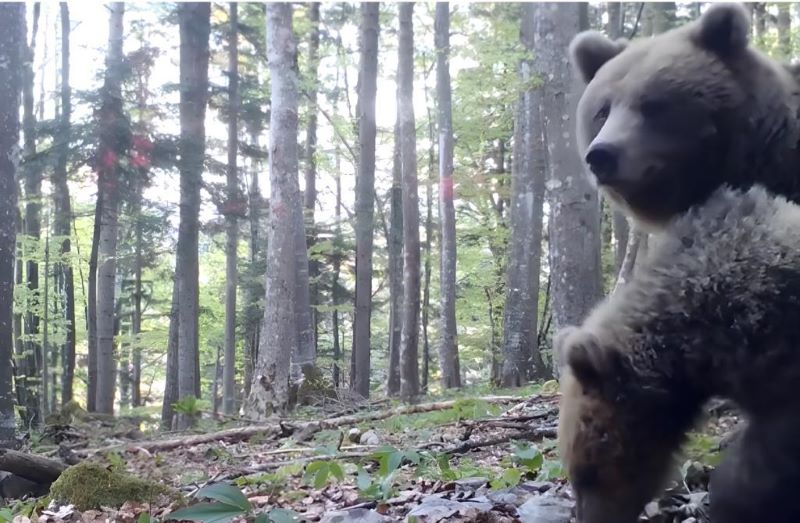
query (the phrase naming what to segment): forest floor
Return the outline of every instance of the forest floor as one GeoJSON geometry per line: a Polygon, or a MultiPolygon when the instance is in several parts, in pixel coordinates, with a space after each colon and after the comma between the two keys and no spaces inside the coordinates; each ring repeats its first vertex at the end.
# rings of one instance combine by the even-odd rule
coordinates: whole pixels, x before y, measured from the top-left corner
{"type": "MultiPolygon", "coordinates": [[[[96,506],[83,506],[48,496],[8,501],[0,511],[0,521],[94,521],[146,522],[171,520],[183,509],[182,521],[322,521],[330,523],[397,521],[421,522],[450,521],[566,523],[572,521],[574,501],[557,456],[555,440],[559,397],[546,386],[478,397],[472,392],[409,407],[384,400],[359,404],[330,403],[326,407],[300,408],[294,417],[261,424],[203,419],[194,432],[165,434],[142,432],[142,419],[87,419],[51,424],[24,449],[75,464],[95,463],[107,470],[124,473],[174,488],[181,497],[157,496],[108,507],[101,494],[96,506]]],[[[737,420],[735,414],[712,412],[702,431],[691,436],[674,481],[661,500],[649,504],[640,521],[695,523],[706,522],[708,471],[717,458],[720,440],[737,420]]],[[[78,488],[82,494],[90,487],[81,483],[78,488]]]]}

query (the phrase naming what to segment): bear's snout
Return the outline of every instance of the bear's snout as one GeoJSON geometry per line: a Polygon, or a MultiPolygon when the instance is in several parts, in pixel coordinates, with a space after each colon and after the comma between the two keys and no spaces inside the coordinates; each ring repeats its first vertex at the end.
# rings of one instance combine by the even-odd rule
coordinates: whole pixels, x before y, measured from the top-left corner
{"type": "Polygon", "coordinates": [[[596,177],[600,184],[606,184],[612,182],[618,176],[619,158],[619,150],[617,146],[606,142],[599,142],[591,145],[585,156],[585,160],[591,171],[596,177]]]}

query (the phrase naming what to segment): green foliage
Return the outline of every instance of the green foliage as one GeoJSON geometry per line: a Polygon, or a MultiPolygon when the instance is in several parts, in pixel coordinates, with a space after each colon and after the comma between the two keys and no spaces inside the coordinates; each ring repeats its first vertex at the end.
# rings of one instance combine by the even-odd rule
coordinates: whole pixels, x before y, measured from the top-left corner
{"type": "Polygon", "coordinates": [[[330,478],[335,478],[339,481],[344,481],[344,472],[340,463],[335,460],[320,460],[309,463],[306,468],[304,476],[304,481],[315,488],[319,489],[325,486],[330,478]]]}
{"type": "MultiPolygon", "coordinates": [[[[242,517],[254,517],[253,508],[249,500],[237,488],[225,483],[219,483],[202,488],[195,494],[195,498],[206,498],[214,501],[198,503],[170,513],[169,518],[175,520],[189,520],[207,523],[224,523],[242,517]]],[[[295,512],[286,509],[276,508],[266,513],[255,516],[255,521],[278,523],[283,523],[296,521],[300,518],[295,512]]]]}
{"type": "Polygon", "coordinates": [[[719,444],[718,439],[707,434],[696,432],[691,432],[684,446],[684,451],[689,461],[698,461],[707,465],[716,466],[720,463],[722,455],[719,450],[719,444]]]}

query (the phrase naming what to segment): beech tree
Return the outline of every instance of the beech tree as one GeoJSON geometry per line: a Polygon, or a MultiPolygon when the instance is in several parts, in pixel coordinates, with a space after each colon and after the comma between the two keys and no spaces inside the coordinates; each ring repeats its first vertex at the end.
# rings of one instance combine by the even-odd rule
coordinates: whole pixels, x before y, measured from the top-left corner
{"type": "MultiPolygon", "coordinates": [[[[16,174],[19,161],[18,145],[20,132],[19,109],[21,94],[21,80],[22,61],[20,41],[26,33],[23,3],[2,3],[0,7],[0,61],[3,65],[3,72],[0,76],[0,292],[5,297],[13,296],[15,279],[15,263],[17,212],[17,191],[16,174]]],[[[0,448],[9,446],[14,440],[16,427],[12,361],[14,353],[13,326],[13,299],[0,300],[0,448]]]]}
{"type": "Polygon", "coordinates": [[[441,232],[440,278],[441,324],[441,339],[439,349],[439,361],[443,388],[460,387],[461,383],[456,328],[456,236],[454,198],[453,161],[452,98],[449,67],[450,21],[449,2],[438,2],[436,6],[435,29],[438,117],[439,143],[439,213],[441,232]]]}
{"type": "Polygon", "coordinates": [[[403,255],[404,259],[403,278],[404,301],[401,313],[402,323],[400,353],[400,395],[406,401],[411,401],[419,394],[420,384],[418,356],[420,301],[420,255],[419,210],[416,147],[416,133],[413,100],[413,61],[414,55],[413,32],[413,2],[400,2],[399,7],[398,81],[399,87],[398,111],[400,116],[400,145],[404,246],[403,255]]]}
{"type": "MultiPolygon", "coordinates": [[[[177,296],[178,368],[178,400],[189,397],[199,397],[199,352],[198,337],[199,281],[198,246],[200,195],[205,155],[205,117],[208,94],[208,78],[210,15],[210,4],[197,2],[179,4],[178,13],[180,32],[180,119],[181,127],[179,168],[180,172],[180,221],[176,261],[177,296]]],[[[178,428],[188,428],[194,421],[189,414],[178,415],[178,428]]]]}
{"type": "Polygon", "coordinates": [[[359,148],[358,169],[356,183],[356,283],[355,310],[351,375],[351,388],[363,397],[369,397],[371,339],[370,331],[372,308],[372,277],[373,249],[375,152],[376,132],[375,113],[378,63],[379,3],[370,2],[361,4],[360,38],[361,42],[358,109],[358,126],[359,148]]]}
{"type": "Polygon", "coordinates": [[[295,265],[296,239],[294,213],[301,208],[298,178],[297,114],[298,100],[296,59],[297,45],[293,31],[292,6],[288,3],[268,3],[267,8],[267,49],[271,80],[271,95],[269,163],[270,195],[265,308],[263,327],[253,379],[245,410],[250,418],[259,419],[287,409],[289,402],[289,377],[291,358],[297,351],[299,340],[296,321],[297,273],[295,265]]]}
{"type": "Polygon", "coordinates": [[[116,367],[114,341],[115,327],[115,289],[120,177],[120,160],[124,154],[129,131],[123,112],[121,90],[121,79],[123,63],[123,32],[124,2],[114,2],[110,7],[108,48],[106,60],[106,72],[103,90],[103,100],[100,112],[100,144],[98,150],[98,179],[99,223],[97,251],[97,373],[96,409],[102,413],[113,413],[116,383],[116,367]]]}

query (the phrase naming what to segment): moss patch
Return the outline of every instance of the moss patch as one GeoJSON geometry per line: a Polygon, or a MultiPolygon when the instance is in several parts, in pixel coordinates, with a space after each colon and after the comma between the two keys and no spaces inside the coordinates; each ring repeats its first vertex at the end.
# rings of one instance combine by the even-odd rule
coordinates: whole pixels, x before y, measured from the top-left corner
{"type": "Polygon", "coordinates": [[[79,510],[99,509],[104,506],[116,508],[122,506],[127,500],[141,503],[154,501],[158,496],[177,497],[177,493],[165,485],[133,477],[129,475],[109,470],[103,466],[84,462],[71,467],[64,471],[58,479],[51,487],[50,494],[53,499],[72,504],[79,510]]]}

